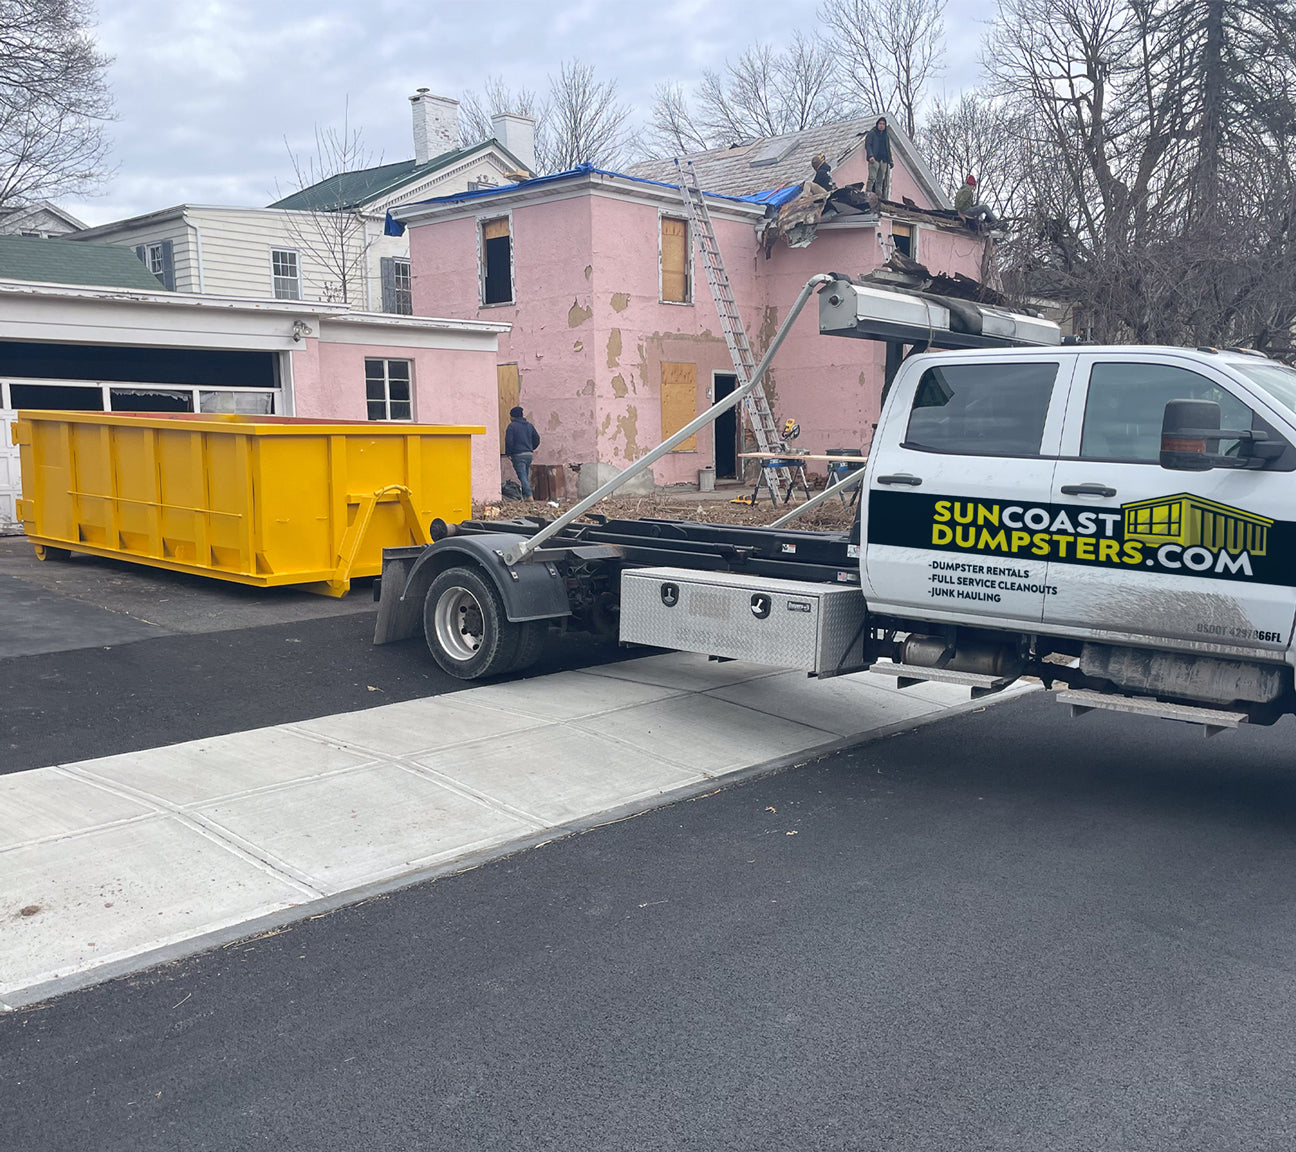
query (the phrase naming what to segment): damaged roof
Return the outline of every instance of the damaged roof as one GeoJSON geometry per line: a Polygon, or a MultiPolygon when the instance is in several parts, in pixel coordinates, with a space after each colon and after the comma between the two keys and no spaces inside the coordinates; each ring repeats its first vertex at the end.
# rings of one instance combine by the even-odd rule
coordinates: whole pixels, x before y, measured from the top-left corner
{"type": "MultiPolygon", "coordinates": [[[[834,169],[863,145],[865,134],[876,124],[877,115],[808,128],[798,132],[740,142],[732,146],[683,156],[679,159],[692,162],[701,186],[707,191],[735,196],[744,196],[807,182],[812,174],[811,158],[823,151],[834,169]]],[[[897,155],[937,208],[951,209],[952,203],[906,133],[888,119],[888,129],[897,155]]],[[[676,159],[666,158],[645,161],[628,166],[627,173],[638,177],[669,182],[676,178],[676,159]]]]}

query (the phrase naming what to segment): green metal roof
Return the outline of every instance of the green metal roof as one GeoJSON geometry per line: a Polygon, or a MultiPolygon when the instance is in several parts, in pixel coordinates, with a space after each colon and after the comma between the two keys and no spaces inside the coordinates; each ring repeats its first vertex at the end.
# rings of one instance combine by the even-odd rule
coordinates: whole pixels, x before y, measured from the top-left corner
{"type": "Polygon", "coordinates": [[[158,278],[148,271],[133,249],[114,245],[3,234],[0,238],[0,277],[50,283],[165,290],[158,278]]]}
{"type": "Polygon", "coordinates": [[[334,211],[358,208],[402,187],[493,145],[516,163],[515,159],[494,140],[488,140],[470,147],[450,150],[418,166],[413,159],[332,176],[270,204],[270,208],[309,211],[334,211]]]}

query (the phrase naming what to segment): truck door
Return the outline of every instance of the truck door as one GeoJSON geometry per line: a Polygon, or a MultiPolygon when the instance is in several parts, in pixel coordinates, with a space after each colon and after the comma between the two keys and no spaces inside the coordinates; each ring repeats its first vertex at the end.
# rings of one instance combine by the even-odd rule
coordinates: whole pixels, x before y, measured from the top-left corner
{"type": "Polygon", "coordinates": [[[936,619],[1037,627],[1042,615],[1046,582],[1046,560],[1031,550],[1037,526],[1025,511],[1034,493],[1038,503],[1049,490],[1059,444],[1071,363],[1069,354],[978,353],[930,354],[912,358],[898,378],[871,451],[862,570],[862,584],[873,609],[936,619]]]}
{"type": "MultiPolygon", "coordinates": [[[[1195,356],[1131,351],[1080,356],[1064,429],[1063,454],[1054,473],[1052,500],[1055,513],[1044,619],[1059,630],[1096,638],[1253,657],[1258,650],[1281,653],[1289,643],[1296,606],[1288,547],[1296,452],[1287,449],[1260,471],[1219,468],[1197,472],[1164,469],[1159,462],[1162,415],[1171,399],[1210,400],[1220,404],[1222,429],[1262,429],[1272,438],[1284,440],[1230,375],[1195,356]]],[[[1239,441],[1219,443],[1220,454],[1239,454],[1239,441]]]]}

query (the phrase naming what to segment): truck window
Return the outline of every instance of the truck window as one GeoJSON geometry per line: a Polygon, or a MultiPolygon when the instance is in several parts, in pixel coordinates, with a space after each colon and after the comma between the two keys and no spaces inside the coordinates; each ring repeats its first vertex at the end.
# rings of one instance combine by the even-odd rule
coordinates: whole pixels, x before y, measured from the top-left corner
{"type": "MultiPolygon", "coordinates": [[[[1175,399],[1196,399],[1216,401],[1221,407],[1221,427],[1252,429],[1253,413],[1244,403],[1206,377],[1189,370],[1168,365],[1145,363],[1098,363],[1091,368],[1080,451],[1080,457],[1153,464],[1159,464],[1162,419],[1166,402],[1175,399]]],[[[1237,445],[1239,441],[1220,441],[1219,452],[1224,454],[1237,445]]]]}
{"type": "Polygon", "coordinates": [[[1057,363],[952,364],[929,368],[923,375],[916,390],[904,447],[953,454],[1022,456],[1038,456],[1058,367],[1057,363]]]}

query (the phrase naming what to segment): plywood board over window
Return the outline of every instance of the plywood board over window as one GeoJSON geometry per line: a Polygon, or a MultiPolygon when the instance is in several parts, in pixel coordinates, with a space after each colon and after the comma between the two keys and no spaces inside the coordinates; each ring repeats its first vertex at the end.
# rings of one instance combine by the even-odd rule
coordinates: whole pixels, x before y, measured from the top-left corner
{"type": "Polygon", "coordinates": [[[662,216],[661,221],[661,298],[662,302],[687,303],[691,302],[690,287],[690,249],[687,221],[680,219],[662,216]]]}
{"type": "Polygon", "coordinates": [[[510,410],[520,402],[520,384],[519,369],[517,363],[497,365],[497,372],[499,413],[500,455],[504,453],[505,434],[510,421],[510,410]]]}
{"type": "MultiPolygon", "coordinates": [[[[663,440],[678,431],[694,419],[697,414],[697,368],[695,363],[663,362],[661,366],[662,377],[661,390],[662,434],[663,440]]],[[[676,446],[673,451],[697,451],[697,436],[694,435],[676,446]]]]}

